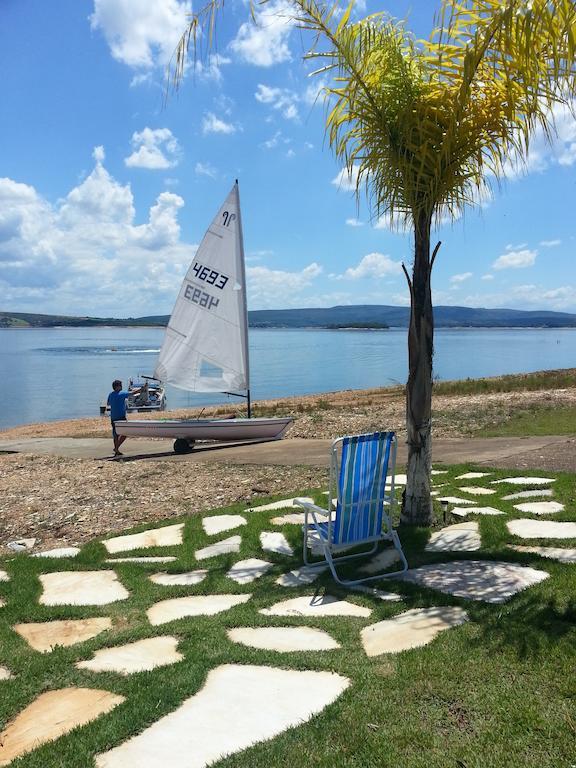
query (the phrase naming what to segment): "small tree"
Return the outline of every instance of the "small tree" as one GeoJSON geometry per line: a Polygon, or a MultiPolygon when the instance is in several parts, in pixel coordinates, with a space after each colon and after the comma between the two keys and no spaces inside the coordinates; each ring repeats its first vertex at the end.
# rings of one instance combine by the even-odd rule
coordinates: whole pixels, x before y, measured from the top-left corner
{"type": "MultiPolygon", "coordinates": [[[[558,104],[572,107],[576,84],[576,10],[573,0],[443,0],[431,39],[417,43],[404,25],[379,12],[359,21],[350,21],[354,0],[338,19],[337,4],[327,8],[313,0],[293,0],[295,22],[316,35],[306,58],[319,60],[323,66],[317,72],[334,76],[324,91],[329,105],[326,128],[331,148],[351,173],[358,167],[356,193],[365,189],[374,215],[386,213],[410,226],[414,233],[414,252],[411,273],[404,267],[410,293],[411,311],[408,339],[409,374],[406,390],[406,414],[408,453],[407,480],[401,522],[427,526],[433,521],[430,490],[433,321],[431,274],[439,243],[431,254],[430,238],[433,221],[442,215],[456,216],[489,185],[503,176],[508,162],[525,160],[533,132],[540,126],[549,138],[554,132],[554,109],[558,104]]],[[[225,0],[213,0],[199,15],[194,16],[176,51],[174,75],[176,84],[182,79],[187,51],[200,25],[212,30],[214,17],[225,0]]]]}

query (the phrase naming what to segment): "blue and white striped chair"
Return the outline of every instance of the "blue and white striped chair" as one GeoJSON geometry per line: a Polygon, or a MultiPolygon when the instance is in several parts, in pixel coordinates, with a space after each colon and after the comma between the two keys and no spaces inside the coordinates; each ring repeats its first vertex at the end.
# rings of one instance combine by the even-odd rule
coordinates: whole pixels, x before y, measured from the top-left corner
{"type": "Polygon", "coordinates": [[[353,586],[363,582],[397,575],[406,571],[408,567],[398,536],[391,524],[395,505],[394,480],[397,440],[394,432],[377,432],[369,434],[339,438],[333,441],[331,449],[330,481],[328,497],[328,511],[303,499],[295,499],[293,504],[302,507],[305,512],[303,551],[304,562],[308,566],[324,566],[324,562],[311,563],[308,558],[308,549],[311,542],[310,533],[321,546],[322,552],[335,580],[345,586],[353,586]],[[390,541],[400,558],[403,568],[391,573],[383,573],[353,580],[339,578],[335,565],[358,558],[374,554],[382,541],[390,541]],[[370,544],[370,549],[351,555],[337,554],[348,549],[370,544]],[[334,499],[336,503],[335,514],[332,508],[334,499]]]}

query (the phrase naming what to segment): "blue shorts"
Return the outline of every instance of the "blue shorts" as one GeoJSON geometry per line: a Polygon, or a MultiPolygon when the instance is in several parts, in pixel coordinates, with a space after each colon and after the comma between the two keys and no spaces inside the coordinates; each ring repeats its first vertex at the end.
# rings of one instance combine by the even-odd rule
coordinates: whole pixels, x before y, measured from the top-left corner
{"type": "Polygon", "coordinates": [[[117,422],[126,421],[125,417],[121,419],[111,419],[112,430],[113,438],[117,438],[118,436],[115,426],[117,422]]]}

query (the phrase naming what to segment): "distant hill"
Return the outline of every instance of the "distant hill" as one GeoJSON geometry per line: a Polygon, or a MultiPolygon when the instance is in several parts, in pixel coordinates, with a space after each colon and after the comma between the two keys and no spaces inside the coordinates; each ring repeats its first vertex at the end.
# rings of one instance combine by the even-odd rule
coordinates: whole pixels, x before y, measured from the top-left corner
{"type": "MultiPolygon", "coordinates": [[[[325,308],[306,308],[275,310],[254,310],[249,312],[249,325],[256,328],[331,328],[354,327],[364,328],[407,327],[409,320],[409,308],[383,305],[356,305],[325,308]]],[[[544,327],[549,328],[576,327],[576,314],[544,311],[526,311],[506,309],[488,309],[448,306],[436,306],[434,310],[435,327],[544,327]]],[[[15,327],[49,327],[132,326],[138,327],[167,326],[169,315],[160,315],[121,319],[115,318],[81,317],[9,312],[0,312],[0,328],[15,327]]]]}

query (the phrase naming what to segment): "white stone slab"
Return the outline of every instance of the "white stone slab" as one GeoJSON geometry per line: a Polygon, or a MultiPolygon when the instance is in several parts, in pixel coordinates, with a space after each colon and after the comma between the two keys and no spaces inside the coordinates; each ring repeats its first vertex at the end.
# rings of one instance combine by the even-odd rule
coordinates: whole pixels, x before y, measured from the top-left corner
{"type": "Polygon", "coordinates": [[[548,515],[563,511],[565,508],[563,504],[555,501],[541,501],[537,502],[528,502],[514,505],[514,508],[524,513],[529,513],[537,515],[548,515]]]}
{"type": "Polygon", "coordinates": [[[8,573],[4,570],[0,570],[0,582],[5,582],[9,581],[9,577],[8,573]]]}
{"type": "Polygon", "coordinates": [[[302,511],[302,513],[288,513],[284,515],[275,517],[270,520],[271,524],[277,525],[292,524],[299,525],[303,525],[305,521],[305,515],[302,511]]]}
{"type": "MultiPolygon", "coordinates": [[[[313,555],[323,555],[323,548],[321,539],[318,533],[315,529],[309,529],[308,534],[307,543],[308,547],[313,555]]],[[[345,545],[338,547],[333,547],[332,549],[340,554],[345,552],[354,548],[354,545],[345,545]]]]}
{"type": "Polygon", "coordinates": [[[475,551],[481,548],[481,540],[478,523],[475,520],[470,522],[460,523],[448,526],[432,534],[425,548],[426,551],[440,552],[449,551],[475,551]]]}
{"type": "Polygon", "coordinates": [[[134,557],[109,558],[104,561],[109,564],[120,563],[138,563],[143,564],[150,563],[152,564],[174,562],[178,559],[174,556],[145,556],[139,557],[134,557]]]}
{"type": "Polygon", "coordinates": [[[260,536],[260,540],[262,548],[267,551],[285,555],[293,555],[294,551],[285,536],[280,532],[261,531],[260,536]]]}
{"type": "Polygon", "coordinates": [[[431,471],[431,475],[438,475],[445,474],[449,471],[447,470],[442,470],[432,469],[431,471]]]}
{"type": "Polygon", "coordinates": [[[293,497],[291,498],[285,499],[271,503],[254,507],[250,506],[244,511],[249,512],[261,512],[289,508],[293,507],[294,498],[301,498],[310,503],[314,503],[314,499],[310,497],[293,497]]]}
{"type": "Polygon", "coordinates": [[[13,551],[20,552],[31,549],[33,548],[36,542],[36,538],[24,538],[9,542],[8,541],[7,547],[13,551]]]}
{"type": "Polygon", "coordinates": [[[207,535],[215,535],[225,531],[231,530],[247,524],[246,518],[240,515],[218,515],[202,518],[202,525],[207,535]]]}
{"type": "Polygon", "coordinates": [[[0,666],[0,681],[9,680],[9,679],[13,679],[13,676],[9,669],[3,666],[0,666]]]}
{"type": "Polygon", "coordinates": [[[262,609],[258,612],[264,615],[273,616],[315,616],[319,617],[330,616],[346,616],[367,617],[371,615],[371,609],[366,608],[336,597],[332,595],[310,595],[290,599],[279,602],[267,609],[262,609]]]}
{"type": "Polygon", "coordinates": [[[147,616],[153,627],[178,619],[191,616],[214,615],[228,610],[237,605],[247,602],[252,594],[216,594],[210,595],[190,596],[165,600],[154,604],[147,610],[147,616]]]}
{"type": "Polygon", "coordinates": [[[96,757],[96,768],[202,768],[259,742],[273,738],[288,728],[301,725],[338,698],[349,685],[349,680],[337,674],[326,672],[286,670],[248,665],[224,665],[211,671],[202,690],[188,699],[177,709],[122,745],[96,757]]]}
{"type": "Polygon", "coordinates": [[[192,586],[201,583],[206,577],[209,571],[205,569],[198,569],[193,571],[182,573],[159,573],[149,576],[149,579],[154,583],[166,586],[192,586]]]}
{"type": "Polygon", "coordinates": [[[392,548],[384,549],[372,558],[365,564],[358,569],[360,573],[373,574],[383,572],[400,560],[400,556],[397,550],[392,548]]]}
{"type": "Polygon", "coordinates": [[[34,650],[45,653],[52,651],[57,646],[67,647],[90,639],[107,630],[112,629],[112,620],[108,617],[96,617],[92,618],[71,620],[61,620],[33,623],[23,623],[15,625],[14,629],[34,650]]]}
{"type": "Polygon", "coordinates": [[[257,558],[250,558],[238,562],[233,565],[227,573],[227,577],[240,584],[250,583],[264,575],[274,564],[257,558]]]}
{"type": "Polygon", "coordinates": [[[79,571],[55,572],[38,576],[44,589],[39,601],[43,605],[103,605],[129,598],[129,593],[119,581],[114,571],[110,570],[102,570],[100,571],[79,571]]]}
{"type": "Polygon", "coordinates": [[[505,514],[504,512],[496,508],[487,506],[485,507],[455,507],[450,510],[450,514],[461,517],[465,517],[468,515],[475,514],[492,516],[505,514]]]}
{"type": "Polygon", "coordinates": [[[450,504],[456,504],[454,505],[463,504],[475,504],[476,502],[472,500],[462,498],[453,496],[443,496],[439,497],[439,502],[447,502],[450,504]]]}
{"type": "Polygon", "coordinates": [[[534,553],[546,558],[551,559],[567,564],[572,564],[576,563],[576,548],[562,548],[515,545],[508,545],[508,548],[519,552],[528,553],[534,553]]]}
{"type": "Polygon", "coordinates": [[[31,751],[46,743],[54,740],[73,729],[86,724],[112,709],[124,701],[124,697],[102,690],[83,688],[67,688],[43,693],[15,717],[0,735],[0,766],[7,765],[18,757],[31,751]]]}
{"type": "Polygon", "coordinates": [[[296,587],[305,586],[314,582],[322,573],[326,571],[326,566],[311,567],[309,566],[302,566],[282,575],[274,582],[277,584],[284,587],[296,587]]]}
{"type": "Polygon", "coordinates": [[[538,538],[545,539],[567,539],[576,538],[576,523],[572,522],[559,522],[542,520],[526,519],[518,519],[507,522],[507,527],[510,533],[524,539],[538,538]]]}
{"type": "Polygon", "coordinates": [[[273,627],[251,628],[236,628],[226,631],[231,641],[255,648],[280,652],[316,651],[337,649],[341,646],[327,633],[317,628],[304,627],[273,627]]]}
{"type": "Polygon", "coordinates": [[[490,489],[479,486],[463,486],[458,488],[460,491],[474,496],[489,495],[496,493],[496,489],[490,489]]]}
{"type": "Polygon", "coordinates": [[[468,616],[461,607],[440,607],[422,608],[409,610],[394,617],[366,627],[361,632],[362,645],[368,657],[377,656],[386,653],[396,653],[406,650],[423,646],[431,642],[439,633],[468,621],[468,616]]]}
{"type": "Polygon", "coordinates": [[[139,533],[121,536],[102,541],[108,553],[113,554],[119,552],[151,547],[170,546],[178,545],[182,543],[184,523],[147,530],[139,533]]]}
{"type": "Polygon", "coordinates": [[[386,591],[370,586],[363,584],[347,587],[352,591],[364,593],[376,599],[387,602],[397,602],[403,599],[402,595],[395,593],[386,591]]]}
{"type": "Polygon", "coordinates": [[[1,597],[0,599],[0,608],[5,607],[6,603],[5,602],[1,597]]]}
{"type": "MultiPolygon", "coordinates": [[[[405,486],[407,482],[407,478],[406,474],[405,474],[399,473],[401,474],[396,474],[394,479],[395,485],[396,486],[405,486]]],[[[391,483],[387,480],[386,484],[387,486],[391,485],[391,483]]]]}
{"type": "Polygon", "coordinates": [[[438,496],[440,493],[440,491],[434,490],[430,492],[431,497],[432,496],[438,496]]]}
{"type": "Polygon", "coordinates": [[[509,477],[492,481],[493,484],[497,484],[506,483],[514,485],[545,485],[556,481],[554,478],[550,478],[529,476],[530,477],[509,477]]]}
{"type": "Polygon", "coordinates": [[[161,636],[141,640],[125,645],[102,649],[95,652],[93,659],[77,662],[75,666],[80,669],[85,669],[95,672],[114,672],[125,676],[144,671],[149,671],[158,667],[174,664],[184,659],[183,655],[177,651],[178,639],[171,636],[161,636]]]}
{"type": "Polygon", "coordinates": [[[239,552],[241,544],[241,535],[235,535],[198,550],[194,553],[197,560],[201,560],[210,558],[224,554],[239,552]]]}
{"type": "Polygon", "coordinates": [[[421,566],[405,573],[399,578],[448,594],[467,599],[483,601],[489,603],[502,603],[521,590],[538,583],[550,576],[547,572],[505,562],[475,561],[463,561],[421,566]]]}
{"type": "Polygon", "coordinates": [[[34,553],[31,557],[40,558],[54,558],[59,559],[76,557],[81,552],[80,548],[74,547],[63,547],[59,548],[56,548],[42,552],[34,553]]]}
{"type": "Polygon", "coordinates": [[[554,495],[553,489],[531,489],[510,494],[502,497],[504,501],[535,497],[550,497],[554,495]]]}
{"type": "Polygon", "coordinates": [[[479,472],[467,472],[456,477],[456,479],[479,479],[488,476],[493,473],[479,472]]]}

